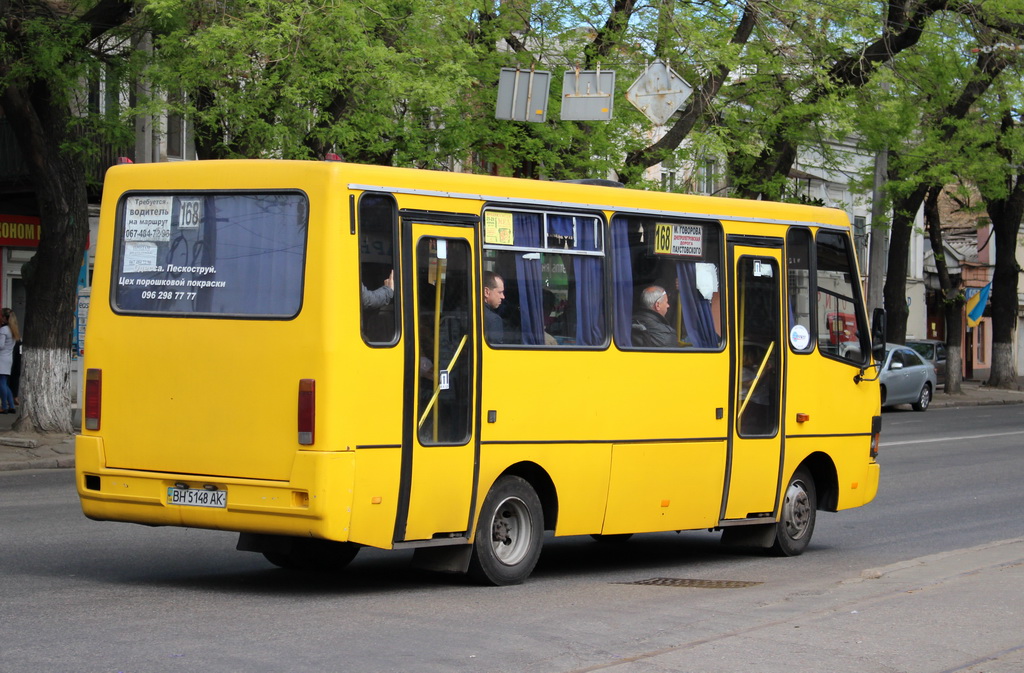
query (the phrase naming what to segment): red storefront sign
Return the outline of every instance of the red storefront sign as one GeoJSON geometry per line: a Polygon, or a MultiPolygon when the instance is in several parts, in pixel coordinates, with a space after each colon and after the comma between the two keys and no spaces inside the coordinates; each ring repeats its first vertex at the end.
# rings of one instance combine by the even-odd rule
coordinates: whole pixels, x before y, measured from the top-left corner
{"type": "Polygon", "coordinates": [[[40,222],[39,217],[0,214],[0,246],[11,247],[38,247],[40,232],[40,222]]]}

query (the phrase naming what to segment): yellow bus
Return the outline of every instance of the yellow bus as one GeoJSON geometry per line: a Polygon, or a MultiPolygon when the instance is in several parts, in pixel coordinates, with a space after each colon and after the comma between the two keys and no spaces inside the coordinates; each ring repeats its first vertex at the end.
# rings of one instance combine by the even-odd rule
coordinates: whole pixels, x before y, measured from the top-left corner
{"type": "Polygon", "coordinates": [[[648,192],[609,185],[540,181],[317,161],[239,160],[116,166],[106,176],[86,343],[83,426],[76,442],[77,487],[85,515],[95,519],[240,532],[237,545],[285,568],[326,570],[345,566],[360,547],[414,550],[414,563],[499,585],[523,582],[538,562],[544,531],[605,540],[658,531],[721,529],[723,543],[761,546],[779,555],[800,555],[811,538],[818,510],[835,511],[867,504],[877,494],[880,391],[869,370],[884,314],[869,328],[847,216],[842,211],[787,204],[648,192]],[[847,316],[843,340],[827,322],[836,314],[847,316]]]}

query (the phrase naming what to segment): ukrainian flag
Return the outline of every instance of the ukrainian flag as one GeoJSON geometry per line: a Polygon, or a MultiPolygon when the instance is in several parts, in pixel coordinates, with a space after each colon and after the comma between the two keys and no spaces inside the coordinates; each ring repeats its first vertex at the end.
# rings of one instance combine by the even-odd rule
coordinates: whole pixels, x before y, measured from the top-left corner
{"type": "Polygon", "coordinates": [[[967,317],[967,322],[969,327],[976,327],[979,323],[983,315],[984,310],[987,304],[991,288],[991,281],[968,300],[966,305],[967,317]]]}

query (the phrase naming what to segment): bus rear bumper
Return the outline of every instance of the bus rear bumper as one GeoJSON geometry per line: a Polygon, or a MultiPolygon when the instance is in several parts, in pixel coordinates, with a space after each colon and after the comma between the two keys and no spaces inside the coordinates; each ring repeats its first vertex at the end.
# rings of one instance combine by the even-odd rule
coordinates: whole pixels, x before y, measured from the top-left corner
{"type": "MultiPolygon", "coordinates": [[[[167,473],[106,467],[102,437],[79,435],[76,439],[76,485],[84,514],[91,519],[130,522],[156,526],[178,526],[281,535],[311,537],[340,541],[348,541],[353,473],[352,453],[297,451],[289,481],[275,481],[167,473]],[[224,506],[173,504],[171,490],[180,487],[210,492],[225,491],[224,506]]],[[[215,503],[220,498],[204,498],[215,503]]]]}

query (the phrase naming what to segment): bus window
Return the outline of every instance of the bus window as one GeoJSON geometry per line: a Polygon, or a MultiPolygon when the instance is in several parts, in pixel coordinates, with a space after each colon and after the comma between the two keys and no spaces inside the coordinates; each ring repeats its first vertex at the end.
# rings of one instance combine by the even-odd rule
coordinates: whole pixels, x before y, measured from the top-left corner
{"type": "Polygon", "coordinates": [[[616,216],[611,223],[611,256],[613,260],[613,290],[615,298],[615,338],[619,348],[717,348],[722,344],[720,299],[722,234],[719,225],[707,222],[688,223],[633,216],[616,216]],[[671,339],[661,340],[651,333],[663,331],[662,321],[671,329],[671,339]],[[667,293],[668,305],[648,306],[663,291],[667,293]],[[661,319],[649,314],[662,315],[661,319]]]}
{"type": "Polygon", "coordinates": [[[121,201],[116,241],[112,304],[115,312],[175,315],[214,315],[290,319],[296,315],[301,307],[308,213],[306,197],[298,193],[184,194],[153,194],[131,193],[121,201]]]}
{"type": "Polygon", "coordinates": [[[846,236],[831,232],[819,232],[816,240],[817,336],[819,349],[825,354],[859,365],[866,364],[866,356],[870,349],[868,342],[869,331],[866,325],[860,324],[859,304],[854,283],[858,277],[846,236]]]}
{"type": "Polygon", "coordinates": [[[744,256],[739,261],[737,269],[738,338],[743,350],[738,425],[742,436],[773,436],[778,426],[780,355],[778,336],[779,325],[778,306],[778,271],[773,260],[744,256]]]}
{"type": "Polygon", "coordinates": [[[366,194],[359,201],[359,268],[361,300],[361,329],[364,341],[369,344],[382,345],[391,345],[397,342],[396,307],[399,297],[393,292],[398,280],[393,273],[397,270],[395,237],[396,209],[393,199],[389,196],[377,194],[366,194]]]}
{"type": "Polygon", "coordinates": [[[813,306],[810,299],[811,285],[811,235],[808,229],[791,229],[787,235],[787,264],[788,276],[787,281],[789,344],[791,349],[796,352],[808,353],[814,350],[815,343],[812,336],[813,317],[811,313],[813,306]]]}
{"type": "Polygon", "coordinates": [[[604,254],[601,220],[595,217],[570,214],[503,210],[488,210],[484,215],[484,269],[500,276],[504,284],[505,299],[497,311],[503,323],[500,336],[486,335],[490,345],[524,345],[534,347],[553,347],[564,346],[587,347],[603,346],[606,342],[604,254]]]}
{"type": "Polygon", "coordinates": [[[471,263],[468,245],[463,241],[423,237],[417,245],[417,273],[420,358],[419,366],[420,384],[418,433],[421,445],[464,444],[469,437],[472,416],[471,399],[473,345],[471,340],[469,299],[471,295],[469,283],[471,263]]]}

